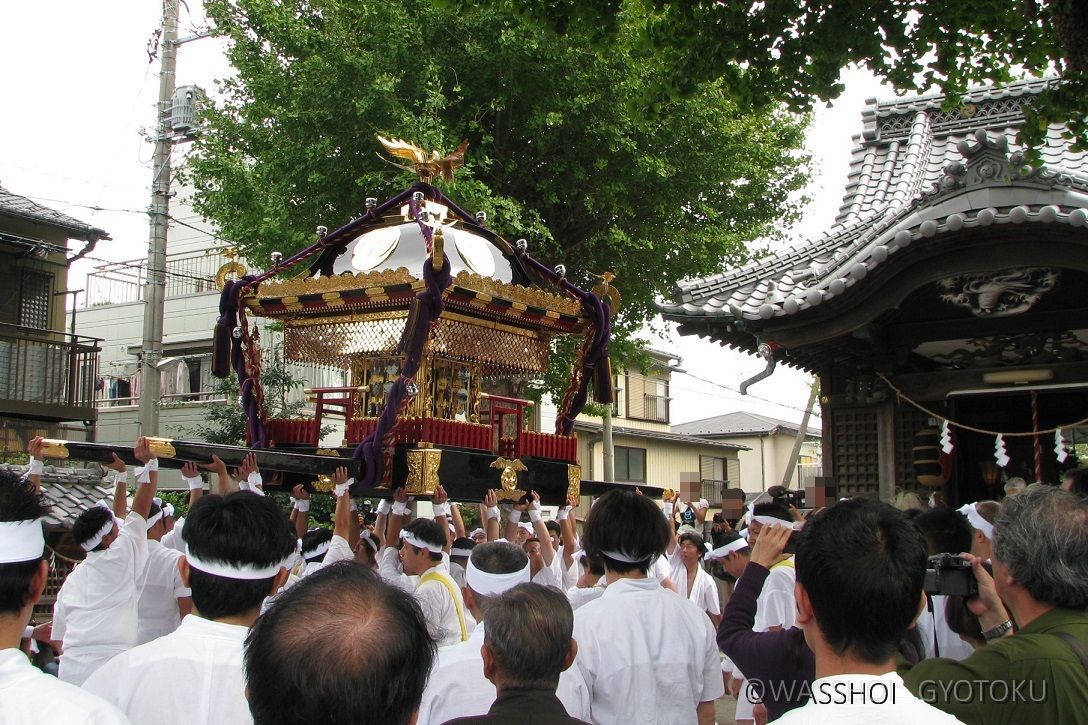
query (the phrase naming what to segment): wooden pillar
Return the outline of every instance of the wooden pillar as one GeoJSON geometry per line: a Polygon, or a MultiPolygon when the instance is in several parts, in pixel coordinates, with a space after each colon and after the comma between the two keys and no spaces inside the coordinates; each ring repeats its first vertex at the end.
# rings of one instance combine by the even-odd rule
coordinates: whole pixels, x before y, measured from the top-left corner
{"type": "Polygon", "coordinates": [[[877,449],[874,453],[878,456],[878,493],[880,500],[890,503],[894,500],[896,483],[895,446],[895,413],[893,403],[886,402],[879,405],[876,410],[877,428],[877,449]]]}

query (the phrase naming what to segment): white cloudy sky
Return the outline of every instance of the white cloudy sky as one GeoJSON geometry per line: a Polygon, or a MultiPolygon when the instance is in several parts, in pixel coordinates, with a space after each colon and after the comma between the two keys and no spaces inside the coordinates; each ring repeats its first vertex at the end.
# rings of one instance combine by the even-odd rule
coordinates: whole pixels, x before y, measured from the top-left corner
{"type": "MultiPolygon", "coordinates": [[[[146,211],[149,196],[152,147],[141,134],[153,126],[158,88],[158,61],[149,64],[146,45],[160,22],[160,4],[146,0],[119,0],[105,5],[67,0],[39,0],[8,7],[0,31],[0,97],[5,101],[0,117],[0,185],[111,232],[114,241],[100,244],[93,256],[97,259],[76,270],[71,287],[82,286],[79,277],[100,261],[145,258],[148,234],[146,211]]],[[[754,387],[746,399],[733,391],[741,381],[764,367],[761,360],[697,339],[672,335],[652,343],[683,357],[682,367],[692,375],[676,375],[672,386],[674,423],[745,409],[799,422],[807,398],[808,376],[784,368],[754,387]]],[[[891,95],[868,72],[854,71],[845,74],[846,93],[830,108],[818,108],[808,141],[813,160],[812,204],[795,233],[798,238],[814,236],[830,227],[844,189],[853,136],[860,131],[860,112],[866,98],[891,95]]],[[[204,39],[183,45],[178,52],[177,85],[199,84],[214,95],[215,81],[230,73],[218,40],[204,39]]],[[[188,0],[181,10],[181,37],[203,24],[200,0],[188,0]]]]}

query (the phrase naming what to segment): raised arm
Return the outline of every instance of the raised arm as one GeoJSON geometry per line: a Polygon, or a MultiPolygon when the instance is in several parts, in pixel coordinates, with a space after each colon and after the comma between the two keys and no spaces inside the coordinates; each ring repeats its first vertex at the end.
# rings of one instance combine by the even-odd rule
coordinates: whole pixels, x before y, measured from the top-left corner
{"type": "MultiPolygon", "coordinates": [[[[210,471],[215,473],[217,478],[216,492],[220,495],[225,495],[231,491],[233,487],[233,482],[227,470],[225,463],[217,456],[213,454],[211,463],[205,464],[198,464],[200,468],[210,471]]],[[[191,487],[190,500],[191,505],[194,501],[191,487]]]]}
{"type": "Polygon", "coordinates": [[[490,489],[485,495],[483,504],[481,507],[481,519],[484,523],[484,527],[486,534],[486,540],[489,542],[498,540],[500,537],[500,526],[501,512],[497,505],[497,494],[494,489],[490,489]]]}
{"type": "Polygon", "coordinates": [[[445,536],[445,541],[444,550],[448,553],[451,547],[452,541],[449,526],[449,514],[451,506],[448,500],[448,494],[440,484],[435,490],[434,496],[432,501],[434,509],[434,520],[441,526],[445,536]]]}
{"type": "Polygon", "coordinates": [[[389,518],[386,537],[386,547],[396,547],[399,542],[400,533],[403,526],[410,519],[410,511],[408,507],[408,503],[409,499],[403,487],[395,489],[393,494],[394,506],[389,518]]]}
{"type": "Polygon", "coordinates": [[[292,491],[296,500],[294,524],[297,538],[301,539],[305,535],[308,530],[310,501],[310,494],[302,484],[296,484],[292,491]]]}
{"type": "Polygon", "coordinates": [[[453,537],[456,538],[463,538],[467,537],[466,528],[461,514],[460,507],[457,503],[451,503],[451,515],[454,528],[453,537]]]}
{"type": "Polygon", "coordinates": [[[263,488],[263,479],[257,463],[255,454],[249,453],[243,459],[242,464],[239,469],[239,488],[247,490],[258,495],[264,495],[263,488]]]}
{"type": "Polygon", "coordinates": [[[43,451],[44,445],[42,436],[37,436],[30,440],[27,447],[28,460],[27,479],[31,484],[36,492],[41,492],[41,476],[43,465],[43,451]]]}
{"type": "Polygon", "coordinates": [[[555,555],[555,551],[550,535],[542,518],[540,497],[537,492],[531,491],[532,501],[529,506],[528,512],[536,537],[540,542],[542,555],[545,567],[551,566],[554,560],[555,555]]]}
{"type": "Polygon", "coordinates": [[[133,450],[134,456],[144,465],[137,469],[137,486],[131,510],[146,519],[149,514],[157,486],[158,461],[150,449],[149,443],[146,437],[139,437],[133,450]]]}
{"type": "Polygon", "coordinates": [[[191,509],[204,493],[204,483],[200,476],[198,465],[192,462],[187,462],[182,467],[181,472],[183,479],[189,490],[189,508],[191,509]]]}
{"type": "Polygon", "coordinates": [[[111,452],[112,462],[104,466],[113,472],[112,479],[114,486],[112,509],[115,517],[122,520],[127,516],[128,510],[127,469],[126,465],[116,454],[111,452]]]}
{"type": "Polygon", "coordinates": [[[563,565],[565,570],[569,570],[573,563],[573,555],[577,547],[575,531],[575,524],[576,520],[574,512],[578,503],[577,497],[572,495],[567,497],[567,505],[560,509],[558,519],[563,549],[563,565]]]}
{"type": "Polygon", "coordinates": [[[349,478],[347,467],[338,467],[332,478],[335,488],[336,502],[334,520],[334,534],[353,544],[358,542],[351,539],[351,518],[353,514],[351,510],[351,497],[348,491],[353,479],[349,478]]]}

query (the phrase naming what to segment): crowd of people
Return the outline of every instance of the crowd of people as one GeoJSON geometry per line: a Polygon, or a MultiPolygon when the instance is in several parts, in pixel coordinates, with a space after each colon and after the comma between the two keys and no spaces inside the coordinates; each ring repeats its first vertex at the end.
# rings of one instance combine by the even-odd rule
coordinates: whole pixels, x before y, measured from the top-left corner
{"type": "Polygon", "coordinates": [[[58,592],[51,623],[28,625],[50,574],[42,520],[49,511],[40,487],[42,441],[33,440],[26,475],[0,474],[0,723],[502,723],[713,723],[718,699],[735,698],[737,723],[1088,723],[1088,473],[1074,472],[1062,487],[1036,484],[954,510],[851,497],[804,515],[783,499],[761,501],[735,522],[708,516],[709,504],[671,496],[661,505],[632,488],[617,488],[593,502],[579,532],[572,499],[549,521],[536,494],[500,506],[493,491],[479,508],[480,526],[471,532],[441,486],[433,496],[433,517],[414,517],[412,501],[399,488],[368,517],[356,509],[346,468],[331,477],[336,503],[332,529],[310,527],[310,493],[296,486],[289,514],[264,492],[262,476],[252,456],[232,473],[216,458],[201,467],[216,478],[210,494],[196,464],[182,469],[191,494],[184,518],[156,497],[157,462],[145,439],[137,440],[134,490],[129,490],[127,466],[115,457],[111,469],[115,496],[79,514],[71,535],[87,554],[58,592]],[[26,655],[36,646],[60,653],[56,676],[34,666],[26,655]],[[723,606],[722,580],[733,587],[723,606]]]}

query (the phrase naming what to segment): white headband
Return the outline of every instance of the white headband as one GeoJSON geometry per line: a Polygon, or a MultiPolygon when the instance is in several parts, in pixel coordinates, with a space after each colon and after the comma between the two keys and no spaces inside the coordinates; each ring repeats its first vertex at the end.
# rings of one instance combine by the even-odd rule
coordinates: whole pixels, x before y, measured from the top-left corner
{"type": "Polygon", "coordinates": [[[472,549],[460,548],[452,548],[450,552],[450,556],[467,557],[471,555],[472,549]]]}
{"type": "Polygon", "coordinates": [[[638,558],[624,552],[614,551],[601,551],[600,554],[616,561],[635,564],[644,562],[650,559],[656,559],[658,556],[650,555],[638,558]]]}
{"type": "Polygon", "coordinates": [[[748,534],[749,533],[747,528],[742,528],[737,532],[739,536],[743,539],[747,540],[748,534]]]}
{"type": "Polygon", "coordinates": [[[28,520],[9,522],[0,522],[0,564],[24,562],[40,559],[44,552],[45,540],[41,519],[28,520]]]}
{"type": "Polygon", "coordinates": [[[741,550],[748,547],[749,545],[746,539],[742,537],[723,546],[716,548],[707,554],[706,558],[710,560],[724,558],[730,554],[741,550]]]}
{"type": "Polygon", "coordinates": [[[305,559],[310,559],[325,554],[329,549],[332,541],[324,541],[316,546],[311,550],[302,550],[302,557],[305,559]]]}
{"type": "Polygon", "coordinates": [[[971,503],[961,507],[958,512],[965,516],[972,527],[982,532],[987,539],[992,541],[994,537],[994,529],[993,524],[985,520],[977,510],[977,503],[971,503]]]}
{"type": "Polygon", "coordinates": [[[150,517],[146,522],[146,531],[150,531],[151,528],[162,519],[164,515],[162,509],[158,513],[150,517]]]}
{"type": "Polygon", "coordinates": [[[169,503],[166,503],[161,506],[164,517],[171,518],[174,516],[175,510],[173,505],[169,503]]]}
{"type": "Polygon", "coordinates": [[[193,555],[187,545],[185,553],[186,558],[191,567],[208,574],[232,579],[249,580],[257,580],[268,579],[276,576],[285,565],[285,560],[271,565],[261,566],[249,564],[242,565],[223,562],[212,562],[203,560],[193,555]]]}
{"type": "Polygon", "coordinates": [[[472,538],[476,537],[478,534],[482,534],[486,535],[486,532],[481,528],[475,528],[468,537],[472,538]]]}
{"type": "Polygon", "coordinates": [[[753,521],[758,522],[762,525],[773,526],[793,526],[793,522],[781,519],[777,517],[762,515],[753,515],[753,521]]]}
{"type": "Polygon", "coordinates": [[[85,542],[80,545],[87,553],[98,547],[106,536],[112,532],[115,523],[112,516],[95,535],[85,542]]]}
{"type": "Polygon", "coordinates": [[[402,530],[400,534],[401,540],[414,547],[425,549],[433,553],[443,553],[442,546],[426,543],[420,539],[412,532],[402,530]]]}
{"type": "Polygon", "coordinates": [[[465,579],[466,585],[474,592],[484,596],[499,595],[522,583],[529,583],[531,579],[531,565],[527,562],[524,568],[520,571],[503,574],[497,574],[482,571],[475,566],[470,557],[466,569],[465,579]]]}
{"type": "Polygon", "coordinates": [[[373,536],[370,531],[363,531],[360,538],[365,541],[375,554],[379,548],[378,543],[374,540],[373,536]]]}

